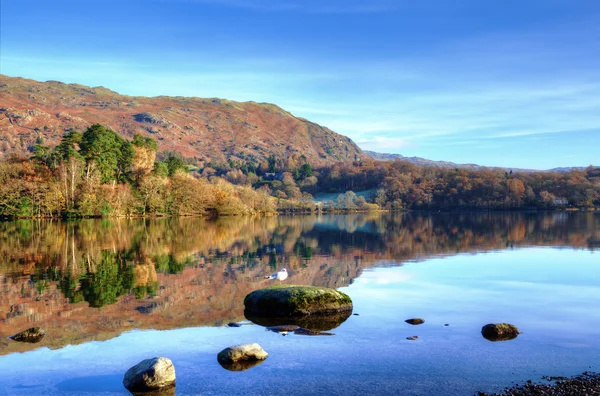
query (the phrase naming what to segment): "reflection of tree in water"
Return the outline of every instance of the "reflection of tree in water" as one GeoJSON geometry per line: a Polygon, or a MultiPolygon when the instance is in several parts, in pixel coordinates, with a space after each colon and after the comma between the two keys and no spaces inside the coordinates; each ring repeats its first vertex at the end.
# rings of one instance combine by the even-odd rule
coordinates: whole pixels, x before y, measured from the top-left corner
{"type": "Polygon", "coordinates": [[[118,297],[130,292],[133,288],[134,280],[133,267],[127,260],[127,254],[123,252],[114,253],[103,251],[97,261],[91,257],[89,263],[89,267],[86,273],[77,277],[73,277],[70,273],[65,274],[59,285],[61,292],[73,303],[81,301],[86,301],[93,307],[101,307],[106,305],[115,303],[118,297]]]}
{"type": "Polygon", "coordinates": [[[187,257],[180,261],[179,261],[172,255],[163,254],[161,255],[155,256],[154,260],[156,269],[158,272],[166,274],[177,274],[182,272],[186,266],[191,265],[192,262],[191,257],[187,257]]]}
{"type": "MultiPolygon", "coordinates": [[[[137,269],[144,268],[148,264],[141,264],[135,265],[132,255],[132,251],[119,251],[115,253],[102,250],[99,259],[89,258],[89,267],[85,273],[75,277],[69,272],[59,275],[59,289],[72,304],[82,301],[87,301],[91,307],[100,307],[115,303],[120,296],[132,292],[138,300],[148,296],[156,295],[159,285],[155,277],[141,276],[137,269]]],[[[183,261],[178,261],[171,255],[166,255],[155,256],[153,267],[158,272],[169,274],[181,273],[185,267],[191,263],[190,257],[183,261]]],[[[146,260],[146,262],[152,263],[152,260],[146,260]]],[[[41,280],[35,284],[47,281],[41,280]]]]}
{"type": "Polygon", "coordinates": [[[257,274],[264,275],[284,266],[293,272],[311,274],[307,279],[335,287],[347,285],[364,268],[379,260],[389,260],[396,263],[418,257],[530,245],[574,246],[593,249],[600,245],[599,215],[591,213],[559,213],[512,213],[414,214],[406,213],[306,216],[267,218],[226,218],[211,222],[203,219],[87,220],[72,222],[31,220],[0,223],[0,274],[16,279],[25,275],[30,276],[32,288],[22,286],[21,294],[34,293],[41,295],[51,290],[54,284],[72,302],[87,301],[94,308],[113,303],[122,295],[132,292],[138,299],[157,294],[159,289],[157,273],[166,275],[179,274],[188,266],[207,266],[206,277],[197,283],[217,282],[212,277],[226,274],[232,281],[257,274]],[[323,268],[323,257],[333,257],[323,268]]]}
{"type": "Polygon", "coordinates": [[[96,271],[88,273],[80,282],[80,289],[83,295],[84,300],[88,302],[92,307],[101,307],[116,302],[117,298],[131,290],[134,282],[133,268],[120,253],[115,254],[106,252],[103,252],[99,263],[97,264],[96,271]]]}

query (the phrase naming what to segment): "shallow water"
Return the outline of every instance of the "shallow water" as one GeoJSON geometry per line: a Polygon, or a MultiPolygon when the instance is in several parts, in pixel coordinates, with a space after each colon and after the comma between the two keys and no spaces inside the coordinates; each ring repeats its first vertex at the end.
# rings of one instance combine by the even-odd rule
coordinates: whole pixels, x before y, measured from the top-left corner
{"type": "MultiPolygon", "coordinates": [[[[450,215],[428,216],[396,215],[277,218],[240,224],[199,224],[196,220],[164,226],[119,223],[120,238],[101,240],[116,231],[114,223],[104,237],[89,232],[99,224],[88,225],[83,236],[73,232],[75,260],[65,262],[61,243],[48,243],[47,234],[67,235],[69,231],[32,227],[28,237],[20,240],[21,249],[6,256],[2,304],[4,316],[0,329],[6,336],[36,324],[48,329],[48,336],[38,345],[3,342],[0,359],[0,392],[4,394],[128,394],[121,384],[123,372],[142,359],[163,355],[172,359],[177,373],[177,394],[362,394],[469,395],[479,390],[498,391],[515,381],[538,380],[544,375],[573,375],[589,369],[600,370],[600,315],[596,312],[600,294],[600,260],[595,249],[600,233],[597,214],[548,214],[450,215]],[[334,330],[330,337],[280,336],[254,324],[232,329],[221,324],[243,320],[243,297],[247,291],[270,284],[261,276],[285,265],[291,275],[284,283],[318,284],[337,287],[353,298],[355,314],[334,330]],[[126,250],[135,244],[137,253],[122,254],[125,270],[117,273],[119,280],[133,273],[137,293],[115,293],[115,302],[91,308],[113,298],[88,292],[78,293],[84,285],[97,286],[89,277],[112,267],[103,252],[126,250]],[[228,372],[217,363],[216,354],[229,345],[256,341],[270,354],[265,362],[244,372],[228,372]],[[487,342],[480,333],[483,324],[505,322],[517,325],[522,332],[516,339],[502,342],[487,342]],[[61,276],[80,267],[78,288],[61,287],[65,279],[51,277],[60,268],[61,276]],[[180,271],[159,271],[164,253],[185,262],[180,271]],[[160,283],[145,296],[140,295],[141,279],[160,283]],[[86,298],[74,304],[65,301],[64,289],[86,298]],[[141,270],[127,270],[130,260],[133,267],[156,267],[156,278],[141,270]],[[190,242],[191,236],[204,234],[216,236],[208,242],[190,242]],[[88,253],[95,257],[96,272],[90,271],[84,257],[88,253]],[[403,320],[422,316],[426,323],[414,327],[403,320]],[[37,263],[30,274],[14,271],[27,266],[30,261],[37,263]],[[31,260],[29,246],[44,253],[31,260]],[[156,235],[142,238],[154,226],[156,235]],[[205,246],[219,244],[220,251],[205,246]],[[39,282],[47,282],[41,293],[39,282]],[[405,338],[417,335],[416,342],[405,338]],[[33,245],[35,239],[47,241],[33,245]]],[[[103,283],[106,277],[95,275],[96,283],[123,286],[123,282],[103,283]]]]}

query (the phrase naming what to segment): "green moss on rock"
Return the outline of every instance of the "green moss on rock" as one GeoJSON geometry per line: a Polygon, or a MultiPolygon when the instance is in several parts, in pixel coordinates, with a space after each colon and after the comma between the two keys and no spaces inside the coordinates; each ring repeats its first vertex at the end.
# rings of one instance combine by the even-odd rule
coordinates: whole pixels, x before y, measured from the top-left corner
{"type": "Polygon", "coordinates": [[[336,314],[344,312],[351,312],[353,308],[352,301],[349,296],[336,290],[322,287],[290,285],[278,285],[254,291],[250,293],[246,296],[244,302],[246,315],[271,316],[280,316],[296,317],[310,315],[325,315],[336,314]]]}

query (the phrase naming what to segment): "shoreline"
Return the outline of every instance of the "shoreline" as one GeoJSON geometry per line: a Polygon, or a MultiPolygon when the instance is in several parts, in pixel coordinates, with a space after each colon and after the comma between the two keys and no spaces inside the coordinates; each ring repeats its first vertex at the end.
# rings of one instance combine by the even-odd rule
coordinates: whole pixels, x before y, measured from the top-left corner
{"type": "Polygon", "coordinates": [[[558,396],[571,395],[600,395],[600,373],[596,372],[585,371],[582,373],[572,377],[551,377],[545,376],[541,378],[548,383],[534,382],[530,380],[523,384],[518,384],[509,388],[507,387],[500,393],[495,393],[477,392],[475,396],[516,396],[539,395],[554,395],[558,396]]]}
{"type": "Polygon", "coordinates": [[[600,213],[600,208],[566,208],[557,209],[535,208],[528,208],[518,209],[514,208],[502,209],[485,209],[451,208],[437,209],[432,209],[390,210],[385,209],[369,210],[356,210],[358,209],[344,210],[337,209],[331,210],[278,210],[274,212],[269,212],[246,214],[239,214],[219,215],[212,212],[201,214],[177,214],[169,215],[159,214],[128,216],[28,216],[21,217],[17,216],[12,216],[0,217],[0,222],[7,222],[21,220],[72,220],[95,219],[153,219],[176,218],[198,218],[215,219],[221,217],[231,218],[232,217],[268,217],[282,215],[292,216],[296,215],[335,214],[392,213],[390,212],[421,214],[460,213],[560,213],[600,213]]]}

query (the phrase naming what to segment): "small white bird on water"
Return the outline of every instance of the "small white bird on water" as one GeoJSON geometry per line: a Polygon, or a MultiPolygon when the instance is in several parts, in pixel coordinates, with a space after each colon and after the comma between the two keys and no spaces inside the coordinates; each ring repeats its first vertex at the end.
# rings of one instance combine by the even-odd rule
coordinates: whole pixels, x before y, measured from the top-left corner
{"type": "Polygon", "coordinates": [[[281,281],[285,280],[288,276],[288,274],[285,268],[282,269],[276,273],[269,275],[271,276],[266,276],[265,279],[276,279],[281,281]]]}

